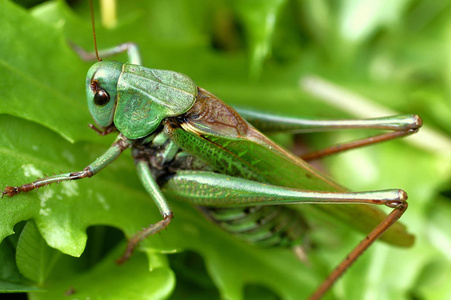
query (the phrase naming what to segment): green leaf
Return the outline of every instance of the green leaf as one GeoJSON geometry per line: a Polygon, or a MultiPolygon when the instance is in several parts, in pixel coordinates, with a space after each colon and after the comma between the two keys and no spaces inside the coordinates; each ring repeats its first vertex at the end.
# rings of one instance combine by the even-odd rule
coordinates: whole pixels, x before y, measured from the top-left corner
{"type": "Polygon", "coordinates": [[[40,285],[42,285],[56,262],[61,255],[61,253],[47,246],[46,242],[42,238],[38,231],[34,221],[28,221],[22,232],[17,245],[16,258],[17,265],[21,274],[40,285]]]}
{"type": "Polygon", "coordinates": [[[83,76],[84,70],[83,65],[77,57],[67,46],[67,42],[59,31],[43,23],[39,23],[39,30],[36,30],[36,20],[21,9],[15,7],[7,1],[2,1],[0,16],[3,20],[1,40],[4,41],[0,47],[0,52],[4,54],[0,60],[3,71],[9,75],[2,77],[0,96],[0,112],[16,116],[39,123],[57,132],[70,141],[80,138],[82,125],[87,123],[90,117],[86,115],[86,108],[82,100],[83,81],[76,85],[79,89],[74,89],[67,78],[83,76]],[[61,126],[67,118],[60,112],[65,110],[73,111],[75,117],[72,121],[75,126],[61,126]],[[64,69],[64,76],[53,76],[62,72],[61,67],[68,61],[72,61],[70,68],[64,69]],[[38,57],[48,57],[53,63],[47,63],[38,57]],[[42,104],[47,104],[45,113],[42,113],[42,104]],[[27,88],[17,88],[18,83],[27,88]],[[29,60],[35,57],[31,64],[29,60]],[[47,43],[41,43],[44,39],[47,43]],[[14,9],[14,13],[9,12],[14,9]]]}
{"type": "Polygon", "coordinates": [[[21,275],[16,265],[15,260],[15,248],[17,243],[12,236],[4,240],[0,245],[0,291],[9,293],[16,292],[22,292],[39,291],[39,289],[21,275]]]}
{"type": "Polygon", "coordinates": [[[166,267],[167,262],[165,258],[158,255],[152,255],[150,258],[161,266],[149,271],[147,267],[146,258],[143,254],[138,254],[133,257],[124,266],[118,266],[115,261],[122,251],[123,245],[112,252],[88,272],[73,275],[67,278],[53,280],[51,288],[45,293],[34,293],[30,299],[73,299],[84,299],[88,298],[95,299],[105,298],[110,299],[164,299],[168,297],[172,291],[175,283],[175,277],[171,270],[166,267]]]}
{"type": "Polygon", "coordinates": [[[271,43],[279,12],[282,7],[286,2],[286,0],[272,0],[268,1],[248,0],[239,0],[237,1],[233,1],[233,6],[237,13],[240,17],[247,32],[247,38],[251,54],[251,59],[250,72],[251,78],[255,79],[261,72],[263,61],[271,54],[271,43]]]}

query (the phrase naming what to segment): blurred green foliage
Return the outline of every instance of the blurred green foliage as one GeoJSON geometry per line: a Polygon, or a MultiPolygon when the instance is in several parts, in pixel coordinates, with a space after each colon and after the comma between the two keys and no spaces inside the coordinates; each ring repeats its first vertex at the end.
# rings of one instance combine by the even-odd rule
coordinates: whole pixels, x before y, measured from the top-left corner
{"type": "MultiPolygon", "coordinates": [[[[388,110],[421,115],[425,125],[415,139],[389,142],[325,159],[321,166],[342,184],[356,191],[403,187],[409,194],[409,209],[401,220],[418,239],[412,249],[397,249],[377,242],[342,278],[326,298],[333,299],[451,299],[451,258],[449,250],[451,245],[451,145],[451,5],[448,1],[306,0],[161,0],[143,1],[118,1],[118,16],[108,16],[110,28],[97,23],[98,46],[105,49],[127,41],[138,42],[146,66],[183,72],[230,104],[282,114],[322,118],[381,116],[388,110]],[[366,99],[366,110],[360,113],[347,106],[343,95],[366,99]],[[331,92],[329,83],[336,87],[327,102],[323,92],[331,92]]],[[[235,240],[208,222],[192,207],[183,203],[171,203],[176,217],[168,230],[145,241],[137,254],[125,266],[117,267],[113,262],[123,250],[122,231],[128,237],[147,224],[160,220],[158,212],[140,185],[129,156],[127,153],[95,178],[48,188],[0,201],[0,259],[0,287],[4,292],[28,291],[30,299],[74,299],[88,297],[92,299],[156,299],[172,297],[176,299],[222,298],[233,299],[294,299],[305,298],[362,237],[347,226],[321,216],[309,216],[315,229],[311,237],[314,248],[309,250],[310,265],[300,264],[289,251],[282,249],[258,249],[235,240]]],[[[5,0],[0,0],[0,147],[1,187],[26,182],[47,173],[82,169],[107,148],[113,137],[100,137],[86,127],[91,120],[85,104],[84,79],[90,64],[82,62],[67,44],[68,39],[86,49],[92,49],[92,33],[86,1],[69,4],[59,1],[45,2],[28,10],[5,0]]],[[[356,137],[353,133],[307,134],[303,143],[315,148],[356,137]]],[[[103,10],[96,6],[97,18],[103,10]]]]}

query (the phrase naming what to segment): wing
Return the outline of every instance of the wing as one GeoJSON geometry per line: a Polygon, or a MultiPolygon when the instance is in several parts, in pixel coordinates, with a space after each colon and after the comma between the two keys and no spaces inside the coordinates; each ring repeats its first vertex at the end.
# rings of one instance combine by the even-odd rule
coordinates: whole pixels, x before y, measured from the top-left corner
{"type": "MultiPolygon", "coordinates": [[[[165,124],[168,135],[183,149],[209,163],[212,168],[221,173],[276,185],[305,190],[330,191],[346,191],[346,189],[299,158],[273,142],[242,119],[237,112],[207,91],[199,88],[199,93],[193,107],[181,117],[166,119],[165,124]]],[[[330,205],[322,204],[320,205],[303,205],[303,207],[320,210],[365,233],[370,231],[385,218],[386,214],[376,207],[365,205],[330,205]]],[[[391,244],[408,247],[412,245],[415,237],[407,232],[405,226],[397,222],[380,238],[391,244]]]]}

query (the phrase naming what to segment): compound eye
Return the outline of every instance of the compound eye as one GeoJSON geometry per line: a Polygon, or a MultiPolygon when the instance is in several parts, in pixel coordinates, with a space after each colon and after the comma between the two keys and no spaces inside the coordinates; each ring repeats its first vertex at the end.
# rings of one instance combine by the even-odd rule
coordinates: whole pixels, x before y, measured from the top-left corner
{"type": "Polygon", "coordinates": [[[110,100],[110,97],[108,93],[104,90],[100,88],[96,91],[96,92],[94,96],[94,103],[98,106],[103,106],[107,104],[110,100]]]}

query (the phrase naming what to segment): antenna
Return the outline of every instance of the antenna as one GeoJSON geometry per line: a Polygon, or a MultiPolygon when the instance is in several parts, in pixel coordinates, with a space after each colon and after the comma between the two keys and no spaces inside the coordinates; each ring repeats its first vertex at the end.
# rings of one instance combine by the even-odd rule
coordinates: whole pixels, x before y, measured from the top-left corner
{"type": "Polygon", "coordinates": [[[91,19],[93,32],[93,36],[95,51],[96,57],[98,61],[102,61],[99,56],[98,51],[96,38],[95,23],[94,12],[93,5],[93,1],[91,0],[89,1],[90,5],[91,19]]]}

